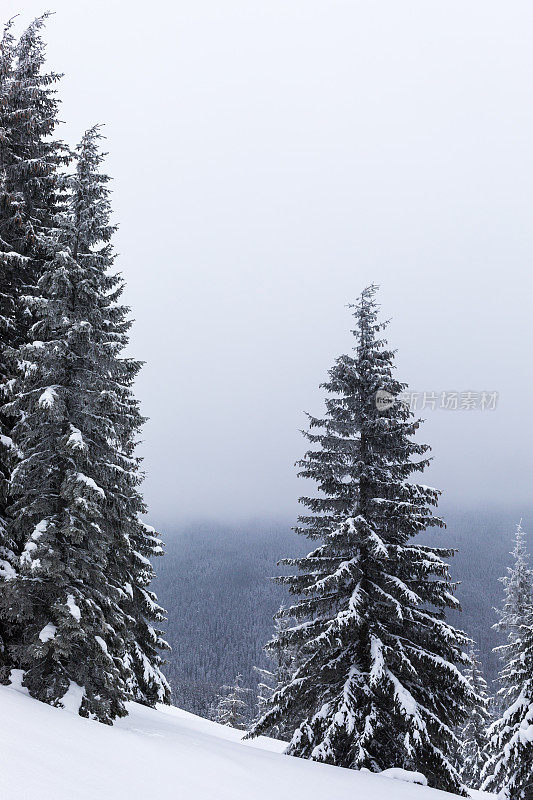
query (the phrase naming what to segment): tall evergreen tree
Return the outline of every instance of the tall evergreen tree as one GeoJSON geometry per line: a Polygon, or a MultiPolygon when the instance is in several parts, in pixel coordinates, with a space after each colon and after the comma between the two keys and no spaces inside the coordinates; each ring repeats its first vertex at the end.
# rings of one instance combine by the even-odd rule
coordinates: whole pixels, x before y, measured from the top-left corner
{"type": "Polygon", "coordinates": [[[117,303],[123,288],[121,279],[108,273],[113,261],[107,178],[99,173],[98,131],[95,127],[86,134],[78,150],[76,174],[70,180],[71,205],[66,212],[56,215],[57,239],[48,243],[52,256],[43,266],[37,293],[26,298],[34,320],[31,330],[32,340],[11,353],[25,366],[15,385],[14,399],[7,408],[16,420],[12,436],[23,457],[12,474],[11,530],[13,540],[23,542],[17,577],[8,582],[6,593],[11,607],[17,610],[16,623],[23,633],[21,641],[12,648],[14,661],[25,671],[24,682],[33,696],[52,704],[62,704],[67,692],[78,695],[80,714],[106,722],[125,713],[124,701],[131,698],[150,703],[167,698],[168,688],[160,672],[156,647],[162,643],[159,632],[150,625],[162,614],[147,586],[153,574],[149,556],[161,551],[160,544],[138,517],[145,509],[138,487],[142,478],[134,451],[135,435],[143,421],[130,387],[140,365],[121,356],[129,330],[128,309],[117,303]]]}
{"type": "Polygon", "coordinates": [[[43,71],[45,49],[40,33],[48,14],[33,21],[17,43],[12,32],[12,20],[4,27],[0,55],[0,269],[2,276],[0,295],[0,633],[0,679],[9,665],[7,644],[17,635],[2,609],[2,583],[13,576],[16,563],[15,552],[21,543],[12,539],[8,532],[7,513],[10,473],[18,457],[12,439],[13,417],[6,414],[3,407],[13,386],[13,380],[17,371],[17,361],[8,357],[8,350],[28,341],[32,317],[25,297],[33,294],[44,264],[50,257],[49,241],[53,233],[53,218],[62,205],[58,168],[69,160],[64,145],[54,139],[53,134],[58,123],[54,85],[60,76],[43,71]]]}
{"type": "Polygon", "coordinates": [[[379,323],[374,285],[364,290],[355,308],[355,356],[343,355],[336,362],[324,387],[329,394],[325,418],[309,417],[310,429],[305,435],[313,447],[299,463],[301,476],[316,481],[322,496],[301,498],[311,513],[301,517],[297,532],[321,542],[307,557],[284,561],[299,568],[300,574],[280,578],[300,600],[287,611],[299,622],[283,634],[297,652],[298,666],[290,681],[274,693],[271,709],[254,728],[251,735],[265,733],[286,716],[295,716],[301,721],[288,747],[288,754],[356,769],[364,767],[376,772],[393,766],[423,772],[432,786],[461,793],[461,780],[450,759],[456,743],[453,730],[463,721],[473,700],[472,689],[456,665],[469,662],[463,648],[469,640],[444,621],[445,608],[457,608],[445,561],[454,551],[426,546],[412,539],[428,527],[444,525],[432,512],[440,492],[409,481],[411,476],[426,469],[428,447],[413,440],[420,424],[401,397],[406,387],[393,376],[393,356],[380,334],[386,323],[379,323]]]}
{"type": "Polygon", "coordinates": [[[500,653],[503,665],[500,675],[501,687],[498,694],[502,701],[503,713],[489,728],[489,757],[484,769],[482,788],[491,791],[500,791],[502,798],[513,800],[531,800],[533,795],[533,572],[529,566],[524,532],[520,522],[516,530],[515,546],[512,552],[514,563],[507,571],[507,575],[501,579],[504,585],[504,602],[499,622],[494,626],[507,634],[507,643],[497,649],[500,653]]]}
{"type": "MultiPolygon", "coordinates": [[[[12,453],[11,427],[3,414],[0,407],[0,593],[3,581],[13,575],[13,565],[15,561],[13,543],[8,540],[6,511],[8,499],[8,492],[12,453]]],[[[11,83],[13,79],[14,39],[11,32],[12,20],[4,28],[2,40],[0,44],[0,197],[2,201],[0,208],[2,223],[4,219],[4,205],[7,191],[6,158],[6,145],[8,141],[8,116],[6,112],[8,106],[11,83]]],[[[5,385],[10,376],[5,354],[5,347],[11,343],[13,326],[15,297],[12,287],[12,273],[15,267],[9,263],[9,242],[0,237],[0,260],[2,279],[0,287],[0,385],[5,385]]],[[[4,672],[8,668],[7,657],[7,645],[9,636],[6,622],[0,614],[0,681],[5,676],[4,672]]]]}
{"type": "Polygon", "coordinates": [[[473,691],[478,699],[460,733],[459,738],[461,743],[458,753],[459,771],[464,784],[468,787],[476,789],[480,788],[481,776],[487,757],[486,751],[487,741],[487,730],[490,720],[489,704],[490,700],[478,652],[472,647],[470,651],[470,664],[466,671],[466,675],[472,687],[473,691]]]}
{"type": "Polygon", "coordinates": [[[138,702],[153,705],[157,702],[167,703],[170,699],[170,688],[161,670],[162,662],[160,651],[169,649],[162,632],[153,626],[164,620],[164,610],[158,605],[156,595],[148,588],[154,577],[151,559],[163,554],[162,544],[152,528],[137,517],[147,511],[137,488],[141,482],[140,461],[135,455],[136,438],[144,420],[130,389],[142,365],[137,361],[118,356],[127,343],[127,333],[132,323],[128,319],[129,308],[117,303],[124,289],[122,278],[109,273],[115,259],[110,241],[115,228],[110,225],[109,177],[99,171],[104,157],[97,144],[102,137],[97,125],[86,133],[78,148],[77,171],[71,183],[72,207],[69,244],[76,259],[87,269],[97,270],[104,278],[102,286],[105,293],[103,322],[109,338],[108,345],[111,363],[107,368],[112,375],[114,369],[118,382],[113,388],[116,396],[116,407],[113,411],[113,418],[118,419],[111,442],[117,449],[118,464],[114,467],[118,490],[114,523],[117,530],[122,530],[127,540],[126,561],[117,563],[117,585],[122,594],[122,604],[129,621],[126,662],[129,672],[127,683],[130,694],[138,702]]]}

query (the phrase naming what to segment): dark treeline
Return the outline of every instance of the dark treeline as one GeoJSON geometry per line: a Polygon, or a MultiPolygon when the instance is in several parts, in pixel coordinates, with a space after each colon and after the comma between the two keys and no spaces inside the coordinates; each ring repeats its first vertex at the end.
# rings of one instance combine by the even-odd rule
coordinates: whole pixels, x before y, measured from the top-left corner
{"type": "Polygon", "coordinates": [[[166,635],[172,648],[165,671],[173,690],[173,703],[197,714],[207,715],[222,685],[231,682],[237,673],[242,673],[245,686],[255,687],[258,678],[252,667],[268,665],[262,648],[272,633],[274,613],[288,596],[284,590],[269,579],[280,571],[275,562],[289,545],[297,552],[304,552],[307,544],[290,532],[288,525],[256,523],[244,526],[204,523],[187,526],[167,534],[166,555],[159,562],[155,588],[164,598],[168,612],[166,635]]]}

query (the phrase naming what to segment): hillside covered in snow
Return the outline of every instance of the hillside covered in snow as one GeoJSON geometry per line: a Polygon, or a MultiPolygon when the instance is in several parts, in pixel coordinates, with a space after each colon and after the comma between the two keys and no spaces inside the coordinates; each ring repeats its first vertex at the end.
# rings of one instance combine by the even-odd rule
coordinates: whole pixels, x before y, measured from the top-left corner
{"type": "MultiPolygon", "coordinates": [[[[0,686],[0,797],[5,800],[174,800],[178,797],[188,800],[293,800],[296,796],[314,800],[327,797],[343,800],[443,800],[456,796],[394,778],[337,768],[282,755],[283,743],[262,737],[252,742],[241,742],[242,732],[225,727],[169,706],[153,710],[133,703],[128,706],[129,715],[110,727],[46,705],[28,697],[24,690],[0,686]]],[[[478,800],[492,796],[475,791],[478,800]]]]}

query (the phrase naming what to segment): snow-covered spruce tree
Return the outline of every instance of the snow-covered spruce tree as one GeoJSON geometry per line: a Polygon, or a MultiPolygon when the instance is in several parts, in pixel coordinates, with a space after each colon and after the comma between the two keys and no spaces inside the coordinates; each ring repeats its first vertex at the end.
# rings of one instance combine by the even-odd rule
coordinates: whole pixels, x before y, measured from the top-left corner
{"type": "Polygon", "coordinates": [[[238,674],[232,686],[223,686],[222,689],[223,694],[219,698],[216,715],[216,721],[221,724],[234,728],[242,730],[246,730],[249,720],[249,707],[247,698],[251,690],[242,686],[242,675],[238,674]]]}
{"type": "MultiPolygon", "coordinates": [[[[264,648],[272,666],[272,670],[255,667],[260,679],[257,689],[257,721],[269,710],[274,692],[289,682],[296,667],[294,648],[289,644],[284,635],[285,631],[289,629],[294,622],[292,618],[287,616],[283,604],[274,617],[274,635],[264,648]]],[[[290,722],[286,717],[271,729],[271,734],[279,738],[290,738],[297,725],[297,721],[290,722]]]]}
{"type": "Polygon", "coordinates": [[[287,750],[289,754],[351,768],[378,771],[392,767],[424,772],[431,786],[461,793],[461,780],[451,761],[456,742],[454,730],[462,723],[474,699],[468,682],[456,665],[467,665],[467,637],[444,622],[445,608],[457,608],[444,559],[454,551],[426,546],[412,538],[430,526],[444,526],[430,509],[437,504],[439,491],[408,480],[428,465],[427,446],[413,441],[420,423],[400,397],[406,386],[393,377],[393,354],[379,335],[385,324],[379,322],[374,285],[364,290],[355,308],[355,356],[341,355],[330,372],[325,418],[310,417],[310,429],[305,435],[313,447],[299,464],[301,476],[315,480],[323,496],[301,498],[312,514],[300,517],[298,532],[321,542],[306,558],[288,559],[284,563],[298,567],[300,574],[278,579],[300,598],[287,612],[299,622],[283,635],[296,650],[298,666],[290,681],[274,693],[271,709],[252,729],[251,735],[266,733],[283,718],[296,716],[300,721],[287,750]],[[386,403],[377,408],[376,393],[381,390],[386,403]]]}
{"type": "Polygon", "coordinates": [[[291,645],[290,641],[285,637],[285,632],[291,628],[294,623],[294,619],[288,614],[283,603],[274,617],[274,635],[271,641],[267,644],[265,648],[274,665],[274,677],[278,686],[285,685],[291,678],[295,668],[295,661],[296,657],[294,649],[291,645]]]}
{"type": "MultiPolygon", "coordinates": [[[[13,544],[8,538],[6,513],[8,498],[9,478],[13,453],[12,449],[11,426],[0,410],[0,593],[4,579],[12,576],[15,559],[13,544]]],[[[10,370],[6,362],[5,347],[10,344],[13,337],[15,294],[12,288],[14,265],[9,264],[10,259],[6,251],[7,242],[0,238],[0,257],[2,281],[0,287],[0,384],[5,385],[10,377],[10,370]]],[[[2,40],[0,44],[0,197],[4,200],[6,196],[6,176],[4,151],[7,139],[7,116],[5,110],[8,102],[10,86],[13,75],[13,51],[14,41],[10,30],[12,21],[4,27],[2,40]]],[[[9,669],[7,658],[7,651],[9,632],[7,621],[2,618],[0,602],[0,682],[4,679],[9,669]]],[[[3,203],[0,212],[3,221],[3,203]]]]}
{"type": "Polygon", "coordinates": [[[274,673],[270,670],[254,666],[253,669],[258,675],[259,681],[257,685],[257,693],[256,697],[257,709],[257,719],[260,719],[266,712],[268,710],[271,699],[277,685],[274,673]]]}
{"type": "Polygon", "coordinates": [[[69,160],[64,145],[52,138],[57,121],[57,103],[53,86],[59,75],[43,72],[44,46],[40,33],[48,15],[43,15],[32,23],[17,43],[12,32],[12,20],[5,25],[0,46],[0,263],[1,282],[0,295],[0,469],[0,680],[11,665],[7,658],[8,644],[17,635],[6,613],[1,583],[13,576],[16,563],[15,550],[20,543],[11,540],[6,522],[9,488],[9,477],[17,456],[12,440],[13,417],[6,415],[3,407],[17,369],[16,362],[8,358],[8,349],[27,341],[32,320],[25,297],[33,292],[44,263],[50,257],[49,244],[53,216],[61,206],[58,167],[69,160]]]}
{"type": "Polygon", "coordinates": [[[23,368],[8,409],[16,420],[12,436],[23,457],[12,474],[11,526],[14,540],[23,542],[17,577],[9,581],[7,594],[24,636],[13,649],[14,662],[24,671],[24,683],[34,697],[52,704],[64,704],[76,696],[80,714],[108,723],[125,712],[124,701],[133,697],[150,704],[166,698],[168,689],[159,669],[158,655],[150,662],[161,635],[150,626],[162,614],[146,587],[153,573],[148,556],[160,551],[159,543],[138,517],[145,509],[138,487],[142,477],[134,453],[134,435],[143,421],[130,387],[140,365],[119,355],[127,342],[127,309],[117,302],[122,290],[122,280],[108,271],[113,262],[107,179],[99,173],[98,130],[88,131],[78,149],[77,168],[70,185],[71,208],[57,217],[57,241],[49,245],[54,257],[45,263],[36,294],[26,299],[34,317],[31,343],[21,345],[16,353],[23,368]]]}
{"type": "MultiPolygon", "coordinates": [[[[507,568],[507,575],[499,579],[504,587],[504,600],[502,609],[499,615],[500,619],[494,627],[507,635],[511,640],[519,635],[519,629],[531,609],[532,604],[533,578],[533,571],[529,566],[529,560],[526,544],[526,536],[521,520],[516,526],[514,547],[511,553],[513,557],[513,566],[507,568]]],[[[508,648],[508,644],[496,649],[504,656],[508,648]]]]}
{"type": "Polygon", "coordinates": [[[487,759],[486,747],[487,743],[487,730],[490,720],[489,704],[490,700],[478,652],[472,647],[469,652],[470,663],[465,673],[478,700],[471,711],[467,720],[459,734],[460,746],[458,753],[459,771],[464,784],[468,787],[476,789],[480,788],[482,770],[487,759]]]}
{"type": "Polygon", "coordinates": [[[516,532],[515,546],[513,550],[514,563],[503,580],[505,594],[503,608],[496,627],[507,634],[507,643],[498,648],[504,665],[499,675],[501,687],[498,694],[502,702],[503,714],[489,727],[489,757],[484,767],[482,788],[489,791],[500,791],[502,798],[513,800],[531,800],[533,795],[533,573],[529,566],[524,532],[519,522],[516,532]]]}
{"type": "Polygon", "coordinates": [[[140,521],[138,514],[147,511],[137,488],[142,480],[139,459],[135,457],[136,438],[144,420],[131,390],[132,385],[141,367],[138,361],[119,357],[127,342],[127,333],[131,324],[128,318],[129,309],[117,302],[124,289],[122,278],[109,272],[115,259],[110,241],[114,229],[109,222],[110,211],[108,183],[109,177],[101,173],[100,167],[104,156],[99,150],[99,125],[86,132],[78,148],[77,170],[71,185],[73,199],[69,242],[75,258],[86,269],[95,270],[104,276],[105,306],[105,323],[109,339],[107,345],[112,356],[108,369],[114,368],[116,380],[113,388],[121,416],[110,406],[116,424],[110,441],[117,450],[116,476],[124,481],[116,504],[114,525],[122,531],[129,545],[125,561],[118,559],[116,567],[117,590],[122,593],[122,605],[129,620],[125,663],[129,671],[127,683],[130,694],[137,702],[152,705],[158,702],[169,703],[170,687],[162,672],[161,651],[169,648],[156,624],[163,621],[165,612],[157,603],[157,597],[149,588],[155,574],[150,559],[163,554],[162,544],[153,528],[140,521]]]}

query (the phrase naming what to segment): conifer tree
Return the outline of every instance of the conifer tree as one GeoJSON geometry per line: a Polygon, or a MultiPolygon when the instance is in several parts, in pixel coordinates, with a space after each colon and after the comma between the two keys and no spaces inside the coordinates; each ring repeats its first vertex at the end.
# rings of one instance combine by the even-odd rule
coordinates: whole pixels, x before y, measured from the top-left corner
{"type": "MultiPolygon", "coordinates": [[[[507,635],[511,640],[519,636],[519,630],[524,620],[531,610],[533,585],[533,571],[529,566],[529,560],[526,543],[526,534],[522,527],[522,519],[516,526],[514,547],[511,553],[513,560],[513,566],[507,568],[507,575],[499,579],[504,587],[504,600],[502,609],[499,615],[500,619],[494,627],[507,635]]],[[[509,645],[504,645],[495,649],[504,656],[509,645]]]]}
{"type": "Polygon", "coordinates": [[[461,793],[461,782],[451,759],[457,741],[453,731],[461,723],[474,700],[472,690],[457,665],[469,663],[463,649],[469,640],[444,621],[445,608],[457,608],[445,560],[454,551],[421,544],[413,538],[428,527],[444,525],[432,512],[440,494],[437,490],[410,482],[411,476],[426,469],[428,447],[413,440],[420,424],[402,398],[405,387],[393,375],[393,354],[379,335],[386,323],[379,323],[374,286],[366,288],[355,308],[355,354],[338,358],[324,387],[328,393],[325,418],[309,417],[310,429],[304,434],[313,446],[299,463],[301,476],[316,481],[322,496],[301,498],[311,513],[302,517],[296,531],[320,542],[307,557],[284,561],[299,568],[299,574],[278,579],[300,598],[288,611],[298,622],[283,635],[296,650],[298,666],[290,681],[274,693],[271,710],[253,727],[252,735],[266,733],[286,717],[300,720],[287,750],[289,754],[351,768],[366,768],[376,772],[392,767],[424,772],[431,786],[461,793]]]}
{"type": "Polygon", "coordinates": [[[226,685],[222,687],[223,694],[220,696],[217,708],[216,721],[221,724],[240,730],[246,730],[249,718],[249,709],[247,698],[251,690],[242,686],[242,675],[238,674],[235,678],[234,684],[231,686],[226,685]]]}
{"type": "Polygon", "coordinates": [[[503,666],[499,676],[501,685],[498,694],[502,701],[503,713],[489,728],[489,756],[483,772],[482,788],[488,791],[499,791],[501,797],[511,800],[531,800],[533,795],[533,571],[529,568],[524,530],[519,522],[516,529],[515,546],[512,552],[514,563],[507,571],[507,575],[501,579],[504,585],[504,602],[499,622],[494,626],[507,634],[507,644],[495,649],[501,654],[503,666]]]}
{"type": "MultiPolygon", "coordinates": [[[[77,150],[77,171],[71,183],[72,199],[71,227],[69,243],[75,258],[86,268],[96,269],[104,277],[102,287],[106,294],[104,322],[110,340],[108,344],[113,357],[107,369],[115,369],[120,384],[114,387],[121,423],[115,425],[113,443],[117,450],[119,462],[115,468],[116,478],[125,482],[117,496],[114,523],[118,531],[122,527],[129,546],[126,552],[126,562],[117,562],[117,589],[122,595],[122,605],[130,623],[125,663],[129,671],[127,683],[130,694],[138,702],[153,705],[157,702],[168,703],[170,699],[170,688],[161,670],[162,662],[160,651],[169,648],[161,633],[154,625],[164,620],[164,610],[158,605],[156,595],[148,588],[155,575],[150,559],[163,554],[162,544],[153,528],[140,520],[137,515],[147,511],[137,488],[141,482],[140,461],[134,454],[139,429],[145,421],[131,392],[131,387],[141,367],[140,362],[118,356],[127,343],[127,333],[131,325],[127,317],[129,309],[118,302],[124,288],[122,278],[109,273],[115,259],[110,241],[115,228],[109,224],[110,211],[108,183],[109,177],[101,173],[100,167],[104,157],[97,146],[101,137],[98,125],[86,132],[77,150]]],[[[118,417],[116,407],[112,412],[118,417]]]]}
{"type": "Polygon", "coordinates": [[[53,134],[57,125],[57,101],[53,87],[60,75],[43,72],[44,46],[40,33],[48,13],[34,21],[16,42],[12,32],[12,19],[4,27],[0,55],[0,270],[2,277],[0,294],[0,679],[6,676],[5,671],[10,665],[7,645],[17,635],[3,608],[1,584],[14,576],[16,553],[22,542],[13,541],[8,531],[7,518],[10,473],[16,462],[17,452],[12,439],[13,417],[5,413],[4,405],[13,386],[18,363],[8,357],[8,351],[27,341],[32,319],[25,297],[33,294],[44,264],[50,256],[49,243],[54,234],[53,218],[62,203],[58,167],[68,162],[68,154],[62,144],[54,139],[53,134]]]}
{"type": "MultiPolygon", "coordinates": [[[[0,592],[4,581],[12,576],[15,557],[13,543],[8,539],[6,510],[8,499],[9,478],[12,458],[11,426],[1,411],[1,396],[0,398],[0,592]]],[[[7,110],[11,83],[13,78],[14,40],[11,32],[12,20],[4,28],[2,40],[0,44],[0,198],[2,202],[0,208],[1,220],[4,221],[4,207],[6,195],[6,146],[8,139],[8,127],[7,110]]],[[[10,371],[6,362],[5,349],[12,339],[15,296],[12,286],[15,265],[10,263],[8,247],[9,243],[0,236],[0,273],[2,277],[0,288],[0,385],[5,385],[10,377],[10,371]]],[[[7,623],[0,612],[0,681],[4,679],[8,670],[7,649],[9,636],[7,623]]]]}
{"type": "Polygon", "coordinates": [[[17,42],[12,33],[12,20],[4,27],[0,56],[0,263],[2,271],[2,288],[0,296],[0,372],[4,381],[11,376],[14,365],[7,363],[5,348],[15,346],[27,340],[32,318],[26,303],[26,295],[34,292],[45,261],[50,257],[49,243],[55,236],[55,214],[63,208],[64,198],[58,168],[69,163],[69,154],[65,146],[53,136],[58,120],[58,101],[53,87],[59,78],[58,74],[44,72],[45,48],[40,32],[50,14],[44,14],[32,23],[17,42]]]}
{"type": "Polygon", "coordinates": [[[486,749],[487,743],[487,730],[490,720],[489,704],[490,702],[478,652],[472,647],[469,654],[471,664],[467,667],[466,674],[473,691],[478,699],[460,733],[459,738],[461,743],[458,754],[459,769],[462,780],[467,787],[476,789],[480,788],[481,776],[487,757],[486,749]]]}
{"type": "MultiPolygon", "coordinates": [[[[8,122],[8,108],[11,84],[13,79],[14,39],[11,32],[12,20],[4,28],[2,40],[0,44],[0,199],[2,203],[0,207],[0,267],[2,278],[0,286],[0,381],[3,386],[11,375],[6,361],[5,349],[13,339],[15,292],[12,287],[16,266],[9,250],[9,242],[4,238],[5,216],[4,209],[7,197],[7,179],[6,168],[7,164],[8,122]]],[[[4,558],[10,554],[5,535],[6,508],[11,455],[10,426],[4,416],[0,414],[0,559],[4,558]]],[[[5,562],[0,560],[0,570],[5,562]]]]}
{"type": "MultiPolygon", "coordinates": [[[[272,666],[272,670],[254,667],[260,678],[257,691],[257,721],[269,710],[274,692],[289,682],[296,667],[294,651],[284,636],[284,632],[290,628],[294,620],[287,615],[283,604],[274,617],[274,635],[264,648],[272,666]]],[[[290,738],[297,724],[286,718],[271,729],[271,734],[279,738],[290,738]]]]}
{"type": "Polygon", "coordinates": [[[57,239],[48,243],[53,257],[44,262],[37,293],[26,298],[34,320],[31,331],[32,340],[11,353],[25,366],[15,385],[14,398],[7,408],[15,420],[13,438],[22,456],[12,475],[11,527],[13,540],[23,542],[17,578],[10,580],[6,594],[23,633],[21,642],[12,648],[14,660],[25,672],[24,683],[34,697],[56,705],[64,704],[67,693],[78,695],[80,714],[108,723],[125,712],[124,701],[133,698],[150,704],[167,698],[168,688],[160,672],[156,648],[162,644],[159,632],[150,625],[163,613],[147,587],[153,573],[148,557],[161,551],[160,543],[138,518],[145,510],[138,488],[142,478],[134,451],[135,435],[143,421],[130,387],[140,365],[121,356],[130,326],[126,308],[118,303],[123,287],[120,277],[108,273],[113,261],[107,178],[99,173],[98,128],[87,132],[78,150],[76,171],[69,183],[71,202],[67,211],[56,215],[57,239]]]}
{"type": "Polygon", "coordinates": [[[253,668],[255,672],[257,672],[259,679],[257,686],[257,695],[256,699],[257,707],[257,719],[259,719],[266,713],[277,684],[275,678],[275,674],[270,670],[254,666],[253,668]]]}

